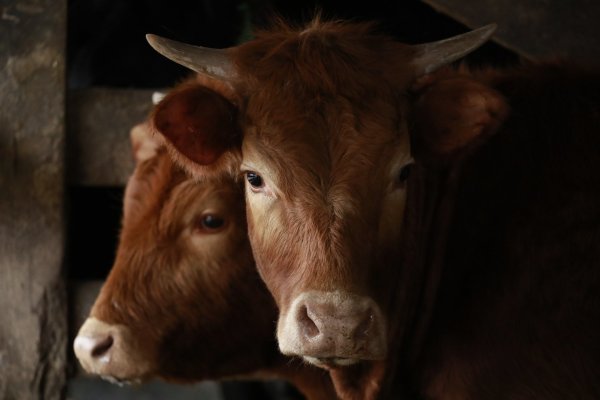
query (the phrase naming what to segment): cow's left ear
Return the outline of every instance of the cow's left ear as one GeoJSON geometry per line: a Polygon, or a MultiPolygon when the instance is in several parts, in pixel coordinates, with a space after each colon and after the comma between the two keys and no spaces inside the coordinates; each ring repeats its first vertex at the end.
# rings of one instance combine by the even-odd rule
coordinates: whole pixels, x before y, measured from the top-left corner
{"type": "Polygon", "coordinates": [[[414,150],[417,155],[436,156],[450,156],[496,132],[503,122],[508,114],[509,107],[502,95],[490,87],[467,76],[457,75],[447,77],[424,76],[413,87],[415,98],[413,104],[413,142],[414,150]]]}
{"type": "Polygon", "coordinates": [[[164,137],[166,147],[176,162],[189,172],[200,178],[225,172],[236,174],[241,158],[241,132],[237,118],[237,108],[229,99],[214,90],[192,80],[177,87],[165,96],[156,106],[151,117],[154,129],[164,137]]]}
{"type": "Polygon", "coordinates": [[[162,146],[162,141],[158,136],[153,134],[152,129],[148,121],[146,121],[133,127],[130,132],[130,139],[134,158],[137,164],[150,159],[156,156],[160,147],[162,146]]]}

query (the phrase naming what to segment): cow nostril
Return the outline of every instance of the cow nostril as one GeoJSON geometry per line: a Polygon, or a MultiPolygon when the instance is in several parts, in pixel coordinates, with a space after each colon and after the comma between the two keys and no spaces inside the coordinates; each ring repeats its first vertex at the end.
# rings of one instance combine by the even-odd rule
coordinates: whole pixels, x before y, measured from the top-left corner
{"type": "Polygon", "coordinates": [[[95,344],[91,351],[91,356],[95,358],[99,357],[103,355],[112,347],[114,340],[112,336],[109,335],[100,341],[95,344]]]}
{"type": "Polygon", "coordinates": [[[320,330],[319,329],[313,320],[308,314],[308,311],[306,305],[302,305],[299,310],[297,317],[298,324],[300,325],[303,335],[308,338],[313,338],[320,334],[320,330]]]}
{"type": "Polygon", "coordinates": [[[373,313],[369,312],[361,322],[359,323],[354,331],[354,340],[358,340],[358,341],[367,339],[370,333],[371,328],[373,325],[375,317],[373,313]]]}

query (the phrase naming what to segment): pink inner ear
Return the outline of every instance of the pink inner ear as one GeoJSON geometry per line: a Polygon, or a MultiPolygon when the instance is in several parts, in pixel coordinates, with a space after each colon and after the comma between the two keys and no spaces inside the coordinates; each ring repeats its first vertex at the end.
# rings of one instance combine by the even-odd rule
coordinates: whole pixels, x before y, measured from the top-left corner
{"type": "Polygon", "coordinates": [[[203,86],[197,84],[184,86],[175,90],[159,103],[154,112],[153,121],[156,128],[173,146],[178,152],[195,163],[202,165],[213,164],[228,149],[239,144],[240,137],[235,107],[221,95],[203,86]]]}

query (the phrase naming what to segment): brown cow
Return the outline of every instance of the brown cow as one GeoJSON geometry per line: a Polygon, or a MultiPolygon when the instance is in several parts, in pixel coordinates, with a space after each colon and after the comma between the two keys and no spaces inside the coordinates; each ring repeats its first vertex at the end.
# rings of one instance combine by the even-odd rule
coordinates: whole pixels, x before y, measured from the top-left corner
{"type": "Polygon", "coordinates": [[[386,366],[375,362],[370,370],[362,365],[331,369],[337,391],[345,397],[372,398],[384,382],[383,398],[396,398],[400,393],[435,399],[600,398],[599,299],[600,171],[600,99],[599,74],[558,66],[534,66],[513,71],[455,72],[429,73],[481,42],[464,44],[464,37],[411,49],[372,33],[362,25],[317,22],[305,29],[277,28],[240,47],[218,52],[151,38],[152,45],[176,61],[230,83],[237,95],[226,113],[195,114],[195,102],[222,102],[201,87],[182,89],[157,107],[153,123],[172,143],[179,160],[200,175],[211,174],[210,166],[221,169],[228,157],[238,153],[239,129],[242,133],[242,166],[248,182],[246,192],[250,238],[260,271],[280,307],[278,334],[280,349],[318,364],[352,364],[356,359],[380,359],[391,345],[386,366]],[[414,155],[419,173],[409,181],[409,203],[402,245],[398,245],[404,205],[405,167],[414,155]],[[233,135],[219,142],[203,121],[214,118],[230,122],[233,135]],[[193,141],[220,143],[209,156],[199,157],[193,141]],[[414,149],[407,146],[409,133],[414,149]]]}
{"type": "Polygon", "coordinates": [[[199,183],[188,177],[172,163],[160,143],[150,135],[149,125],[142,125],[131,131],[138,166],[127,185],[124,202],[124,216],[118,253],[114,266],[74,344],[75,353],[83,367],[89,372],[117,381],[136,381],[154,377],[180,382],[241,377],[287,379],[310,398],[327,400],[336,397],[326,372],[298,363],[278,353],[273,333],[277,313],[273,300],[256,272],[247,237],[242,189],[238,182],[230,179],[209,179],[199,183]]]}
{"type": "Polygon", "coordinates": [[[249,233],[258,268],[280,309],[277,333],[280,348],[285,354],[300,355],[310,362],[322,365],[349,365],[361,360],[383,360],[387,352],[387,316],[391,292],[389,284],[396,281],[388,271],[397,269],[408,164],[412,162],[405,116],[407,98],[403,90],[416,77],[456,58],[479,46],[491,32],[489,28],[441,43],[414,47],[399,44],[384,36],[370,33],[370,25],[315,22],[305,29],[295,30],[282,25],[274,31],[259,33],[257,39],[223,53],[199,55],[215,62],[209,66],[193,65],[191,51],[207,53],[203,50],[150,36],[155,47],[199,71],[218,76],[228,81],[236,95],[232,102],[199,85],[182,87],[169,95],[159,104],[154,114],[154,126],[185,156],[178,159],[201,176],[228,168],[245,173],[249,233]],[[243,156],[241,166],[236,164],[241,149],[243,156]],[[437,52],[438,57],[431,57],[429,50],[437,52]]]}
{"type": "Polygon", "coordinates": [[[157,106],[153,119],[155,126],[169,141],[180,162],[200,176],[239,170],[245,173],[248,229],[259,272],[274,296],[280,311],[277,329],[278,345],[284,354],[300,355],[309,362],[323,366],[348,366],[363,360],[381,361],[387,357],[389,309],[400,270],[398,266],[408,167],[412,163],[406,115],[408,110],[407,88],[415,78],[457,58],[479,46],[493,31],[490,27],[441,42],[413,47],[400,44],[382,35],[372,33],[369,24],[323,23],[317,20],[305,29],[293,29],[282,24],[273,31],[258,33],[257,39],[225,52],[216,52],[153,37],[149,39],[157,49],[200,72],[214,76],[229,84],[234,94],[229,98],[200,85],[186,85],[174,91],[157,106]]]}

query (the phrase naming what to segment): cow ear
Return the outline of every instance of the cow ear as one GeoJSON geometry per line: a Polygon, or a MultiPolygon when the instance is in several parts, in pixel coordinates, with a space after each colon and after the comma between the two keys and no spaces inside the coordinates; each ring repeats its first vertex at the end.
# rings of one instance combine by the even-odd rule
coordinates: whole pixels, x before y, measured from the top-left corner
{"type": "Polygon", "coordinates": [[[417,156],[450,156],[470,146],[495,133],[499,128],[508,114],[508,106],[502,95],[490,87],[467,76],[452,76],[448,78],[437,79],[431,76],[426,76],[413,86],[416,95],[413,112],[414,131],[413,142],[415,152],[417,156]]]}
{"type": "Polygon", "coordinates": [[[130,132],[130,139],[134,158],[137,164],[155,157],[158,153],[158,149],[162,146],[162,141],[157,135],[153,133],[150,123],[146,121],[133,127],[130,132]]]}
{"type": "Polygon", "coordinates": [[[184,84],[175,89],[164,97],[157,105],[154,110],[151,118],[154,129],[164,137],[166,147],[177,162],[185,169],[195,175],[200,177],[225,171],[233,172],[240,163],[241,135],[237,115],[237,110],[233,103],[217,92],[193,81],[184,84]]]}

